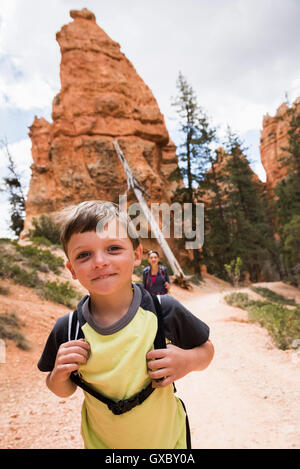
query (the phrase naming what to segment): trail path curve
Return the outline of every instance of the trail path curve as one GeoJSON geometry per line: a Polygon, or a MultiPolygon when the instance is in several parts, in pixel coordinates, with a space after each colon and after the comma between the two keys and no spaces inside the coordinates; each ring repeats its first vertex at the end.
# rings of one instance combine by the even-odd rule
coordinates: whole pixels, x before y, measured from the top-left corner
{"type": "MultiPolygon", "coordinates": [[[[281,351],[276,348],[265,330],[258,325],[248,323],[246,313],[239,309],[228,306],[223,298],[226,293],[224,286],[207,281],[204,287],[197,288],[191,293],[172,286],[172,294],[196,315],[207,323],[211,330],[211,339],[215,347],[215,356],[213,362],[205,371],[192,373],[176,383],[177,392],[186,404],[191,426],[193,448],[267,448],[300,448],[300,354],[294,351],[281,351]]],[[[80,412],[83,394],[80,389],[68,399],[57,398],[46,388],[43,374],[38,371],[36,364],[49,331],[57,317],[67,312],[68,308],[40,299],[30,289],[8,283],[10,290],[9,296],[1,296],[0,312],[14,310],[25,321],[24,332],[32,347],[26,352],[20,350],[10,341],[6,348],[6,363],[0,363],[0,448],[82,448],[80,433],[80,412]]],[[[278,282],[270,285],[277,291],[285,289],[289,296],[294,297],[300,302],[299,291],[278,282]]]]}

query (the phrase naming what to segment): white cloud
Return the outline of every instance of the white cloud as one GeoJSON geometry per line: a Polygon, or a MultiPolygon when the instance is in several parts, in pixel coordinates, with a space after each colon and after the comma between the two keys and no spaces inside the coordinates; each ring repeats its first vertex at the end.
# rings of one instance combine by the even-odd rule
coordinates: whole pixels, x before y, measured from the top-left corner
{"type": "Polygon", "coordinates": [[[288,98],[292,103],[296,98],[300,97],[300,75],[299,73],[299,78],[294,79],[291,84],[290,90],[290,94],[288,97],[288,98]]]}
{"type": "MultiPolygon", "coordinates": [[[[60,52],[54,35],[67,23],[71,21],[68,10],[86,7],[95,13],[97,22],[113,40],[119,42],[123,51],[152,91],[165,117],[170,134],[175,136],[176,126],[176,116],[170,98],[176,94],[176,82],[179,70],[183,73],[194,88],[200,105],[206,110],[214,124],[224,128],[228,123],[235,132],[248,136],[249,131],[261,129],[263,115],[268,113],[272,115],[285,98],[285,92],[291,101],[300,95],[300,75],[299,54],[300,32],[299,24],[300,2],[293,0],[193,0],[178,1],[170,0],[129,0],[52,0],[48,2],[37,0],[0,0],[0,107],[26,111],[36,108],[50,115],[53,98],[60,88],[59,72],[60,52]]],[[[252,143],[252,154],[259,160],[258,143],[252,143]]],[[[29,151],[29,140],[19,144],[29,151]]],[[[24,159],[29,174],[30,157],[24,159]]],[[[262,171],[258,161],[256,171],[262,171]]],[[[18,154],[17,145],[13,150],[18,154]]],[[[6,135],[5,128],[0,131],[6,135]]]]}
{"type": "Polygon", "coordinates": [[[169,0],[148,2],[139,0],[124,1],[120,0],[53,0],[47,3],[34,0],[11,0],[0,5],[0,14],[3,21],[0,36],[0,50],[9,56],[15,67],[23,74],[16,83],[1,82],[9,93],[9,102],[26,110],[32,101],[33,106],[43,108],[48,101],[48,107],[59,88],[59,48],[54,35],[65,24],[70,21],[69,12],[70,8],[89,8],[96,14],[97,22],[112,38],[120,43],[123,51],[152,90],[163,113],[168,117],[173,114],[169,99],[176,92],[175,82],[180,69],[196,89],[200,104],[204,106],[217,123],[222,123],[225,117],[238,132],[261,124],[263,113],[275,111],[287,92],[291,95],[300,89],[298,85],[295,91],[294,83],[300,80],[300,69],[298,57],[298,45],[300,41],[300,30],[298,23],[300,4],[292,0],[233,0],[208,2],[204,0],[188,0],[184,2],[169,0]],[[22,87],[28,98],[20,96],[22,87]]]}
{"type": "Polygon", "coordinates": [[[1,219],[0,228],[0,238],[2,238],[6,237],[11,238],[12,234],[9,228],[10,219],[9,214],[9,205],[7,201],[1,196],[0,197],[0,221],[1,219]]]}
{"type": "Polygon", "coordinates": [[[266,173],[261,163],[257,162],[252,166],[252,168],[253,170],[262,182],[266,182],[266,173]]]}
{"type": "Polygon", "coordinates": [[[29,185],[31,173],[30,167],[32,163],[31,146],[31,141],[29,138],[24,140],[3,146],[1,146],[0,151],[0,172],[1,176],[8,174],[7,168],[8,160],[7,156],[7,152],[9,152],[15,164],[18,175],[19,174],[25,190],[27,190],[29,185]]]}
{"type": "Polygon", "coordinates": [[[44,108],[49,106],[49,103],[52,103],[54,92],[53,88],[45,81],[41,80],[39,76],[31,77],[27,76],[14,82],[8,82],[2,77],[0,77],[0,105],[2,109],[7,107],[10,108],[15,108],[26,111],[35,108],[44,108]]]}
{"type": "MultiPolygon", "coordinates": [[[[0,106],[27,110],[34,108],[43,108],[51,106],[52,100],[59,88],[59,48],[55,40],[55,28],[59,29],[55,22],[55,15],[48,19],[45,3],[32,0],[27,1],[11,0],[5,6],[1,4],[0,9],[1,26],[0,35],[0,53],[6,62],[6,72],[2,70],[0,81],[0,106]]],[[[58,0],[52,0],[52,5],[59,4],[58,0]]]]}

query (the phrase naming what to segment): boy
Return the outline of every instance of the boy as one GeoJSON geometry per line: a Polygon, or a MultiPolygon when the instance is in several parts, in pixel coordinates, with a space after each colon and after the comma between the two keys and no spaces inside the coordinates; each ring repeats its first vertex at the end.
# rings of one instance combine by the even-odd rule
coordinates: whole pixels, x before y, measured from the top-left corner
{"type": "Polygon", "coordinates": [[[68,259],[66,265],[72,275],[90,293],[80,301],[74,314],[77,322],[68,314],[59,318],[49,336],[38,365],[41,371],[50,372],[46,379],[47,387],[59,397],[67,397],[74,393],[78,384],[85,386],[81,430],[85,448],[101,448],[105,449],[130,448],[172,449],[187,448],[188,444],[186,414],[182,402],[175,396],[172,383],[191,371],[205,369],[213,358],[213,347],[208,339],[209,328],[175,299],[167,295],[160,297],[165,336],[170,343],[165,349],[165,342],[160,348],[152,349],[156,340],[159,321],[154,304],[158,302],[140,285],[132,283],[133,268],[141,263],[142,247],[131,225],[114,204],[98,201],[88,201],[63,211],[64,219],[62,223],[61,240],[68,259]],[[103,400],[99,400],[97,392],[102,394],[103,400]]]}

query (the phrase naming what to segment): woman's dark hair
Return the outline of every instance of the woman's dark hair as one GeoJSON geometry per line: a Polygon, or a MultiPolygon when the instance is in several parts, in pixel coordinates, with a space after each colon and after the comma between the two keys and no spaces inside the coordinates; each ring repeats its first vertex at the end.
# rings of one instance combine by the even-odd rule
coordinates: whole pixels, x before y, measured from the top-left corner
{"type": "Polygon", "coordinates": [[[154,253],[155,254],[159,257],[160,257],[159,253],[155,250],[150,250],[148,253],[148,257],[152,254],[154,253]]]}

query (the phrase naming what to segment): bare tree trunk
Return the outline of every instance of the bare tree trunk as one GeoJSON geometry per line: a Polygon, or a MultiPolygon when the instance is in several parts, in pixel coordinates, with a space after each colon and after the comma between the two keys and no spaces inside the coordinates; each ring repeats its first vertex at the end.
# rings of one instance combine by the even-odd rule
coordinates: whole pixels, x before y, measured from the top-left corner
{"type": "Polygon", "coordinates": [[[165,239],[159,227],[142,194],[142,191],[138,187],[138,185],[133,176],[130,168],[116,140],[113,143],[119,158],[124,168],[127,178],[128,187],[132,188],[138,200],[146,218],[150,225],[152,230],[166,257],[176,277],[185,278],[184,274],[178,262],[165,239]]]}

